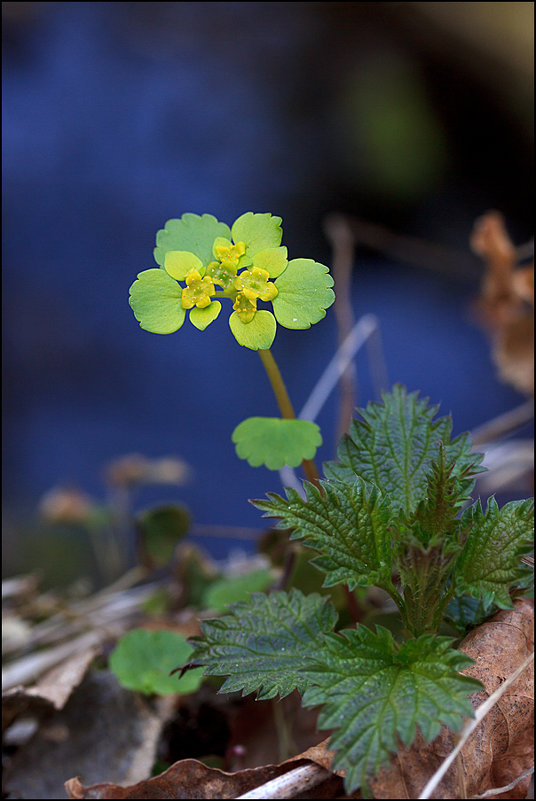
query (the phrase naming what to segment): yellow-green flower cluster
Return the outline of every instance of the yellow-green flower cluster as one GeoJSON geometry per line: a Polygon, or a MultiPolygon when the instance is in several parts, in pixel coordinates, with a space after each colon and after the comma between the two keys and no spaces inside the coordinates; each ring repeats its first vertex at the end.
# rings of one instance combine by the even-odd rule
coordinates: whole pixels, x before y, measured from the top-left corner
{"type": "Polygon", "coordinates": [[[332,280],[326,267],[309,259],[288,260],[286,247],[281,246],[281,218],[266,214],[248,212],[237,219],[230,229],[211,215],[184,214],[180,220],[170,220],[157,235],[155,258],[160,268],[145,271],[139,274],[130,291],[130,304],[142,328],[157,333],[171,333],[181,328],[188,310],[192,324],[203,331],[221,312],[220,299],[231,300],[233,310],[229,319],[231,331],[240,344],[255,350],[269,348],[275,336],[277,322],[288,328],[307,328],[325,316],[325,311],[333,302],[332,280]],[[273,311],[258,308],[258,301],[272,304],[273,311]]]}

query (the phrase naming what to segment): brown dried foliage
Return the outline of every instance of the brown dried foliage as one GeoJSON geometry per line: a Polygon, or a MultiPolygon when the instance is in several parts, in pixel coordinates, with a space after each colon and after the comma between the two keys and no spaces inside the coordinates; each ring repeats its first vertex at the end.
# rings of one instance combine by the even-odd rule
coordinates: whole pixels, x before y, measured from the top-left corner
{"type": "MultiPolygon", "coordinates": [[[[519,776],[533,763],[533,673],[527,668],[509,688],[469,738],[461,753],[461,762],[467,798],[494,788],[504,786],[519,776]]],[[[84,787],[76,777],[65,784],[70,798],[229,798],[236,797],[302,764],[313,763],[330,770],[332,755],[328,748],[328,739],[318,745],[279,765],[272,765],[230,773],[207,767],[197,760],[187,759],[177,762],[161,775],[127,788],[105,783],[84,787]]],[[[533,603],[526,599],[516,600],[513,610],[503,611],[468,635],[461,644],[461,649],[475,660],[475,664],[463,672],[481,680],[486,690],[476,694],[471,698],[476,709],[524,661],[533,648],[533,603]]],[[[439,737],[428,745],[418,736],[411,748],[401,750],[389,766],[382,770],[370,784],[375,798],[417,798],[430,777],[456,745],[455,735],[444,728],[439,737]]],[[[299,798],[345,798],[341,780],[333,776],[299,798]]],[[[462,798],[455,764],[448,771],[434,794],[436,798],[462,798]]],[[[499,798],[524,798],[531,780],[528,776],[512,790],[494,797],[499,798]]]]}
{"type": "Polygon", "coordinates": [[[489,330],[492,341],[492,357],[498,369],[500,378],[525,394],[534,395],[534,265],[518,267],[516,250],[506,230],[503,218],[498,212],[490,211],[476,221],[471,239],[471,247],[485,262],[486,270],[482,283],[477,309],[482,322],[489,330]]]}

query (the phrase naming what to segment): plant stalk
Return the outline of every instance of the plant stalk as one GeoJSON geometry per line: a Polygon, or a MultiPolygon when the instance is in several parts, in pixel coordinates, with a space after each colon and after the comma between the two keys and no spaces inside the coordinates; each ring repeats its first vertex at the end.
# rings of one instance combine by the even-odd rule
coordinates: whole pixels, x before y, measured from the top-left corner
{"type": "MultiPolygon", "coordinates": [[[[270,350],[257,350],[265,369],[278,404],[281,414],[284,419],[296,419],[296,415],[278,366],[270,350]]],[[[314,460],[303,459],[302,464],[302,468],[308,480],[318,486],[319,474],[314,460]]]]}

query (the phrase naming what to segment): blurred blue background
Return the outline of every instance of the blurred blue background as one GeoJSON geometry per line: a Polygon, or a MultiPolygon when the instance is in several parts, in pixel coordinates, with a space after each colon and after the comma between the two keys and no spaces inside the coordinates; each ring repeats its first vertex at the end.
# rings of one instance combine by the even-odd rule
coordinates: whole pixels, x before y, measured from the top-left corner
{"type": "MultiPolygon", "coordinates": [[[[263,528],[261,516],[246,500],[280,488],[278,473],[251,468],[235,456],[230,432],[245,416],[278,414],[258,355],[237,345],[222,318],[203,333],[186,324],[176,335],[162,337],[141,331],[128,305],[128,289],[138,272],[151,267],[155,233],[170,217],[207,212],[230,224],[245,210],[281,215],[289,254],[332,263],[323,221],[332,211],[352,215],[443,246],[452,256],[452,271],[397,261],[371,248],[358,248],[351,301],[356,318],[371,311],[379,318],[388,382],[401,381],[453,413],[455,432],[469,429],[522,402],[522,396],[496,379],[486,336],[470,314],[483,269],[467,245],[474,219],[491,207],[501,210],[516,244],[531,238],[533,214],[530,175],[532,162],[531,3],[423,3],[107,2],[21,3],[3,3],[3,246],[4,492],[5,573],[33,568],[43,552],[35,546],[41,495],[57,484],[77,486],[96,498],[104,496],[103,469],[110,460],[135,451],[149,457],[176,455],[192,466],[191,480],[181,488],[159,487],[140,493],[139,504],[179,499],[189,505],[196,523],[263,528]]],[[[278,331],[273,349],[298,410],[338,346],[334,310],[309,331],[278,331]]],[[[317,419],[325,436],[318,460],[334,457],[338,396],[335,392],[317,419]]],[[[359,406],[375,397],[365,350],[356,356],[359,406]]],[[[208,538],[202,542],[217,557],[225,554],[229,541],[208,538]]]]}

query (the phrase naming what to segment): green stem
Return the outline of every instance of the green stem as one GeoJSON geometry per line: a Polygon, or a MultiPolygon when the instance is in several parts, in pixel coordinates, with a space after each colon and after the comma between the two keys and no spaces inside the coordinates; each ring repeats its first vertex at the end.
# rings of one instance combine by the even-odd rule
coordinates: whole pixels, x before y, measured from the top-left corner
{"type": "MultiPolygon", "coordinates": [[[[297,419],[284,382],[277,364],[270,350],[258,350],[259,355],[264,366],[278,404],[281,414],[284,419],[297,419]]],[[[314,460],[306,459],[302,461],[302,467],[308,480],[318,485],[319,475],[314,460]]]]}

